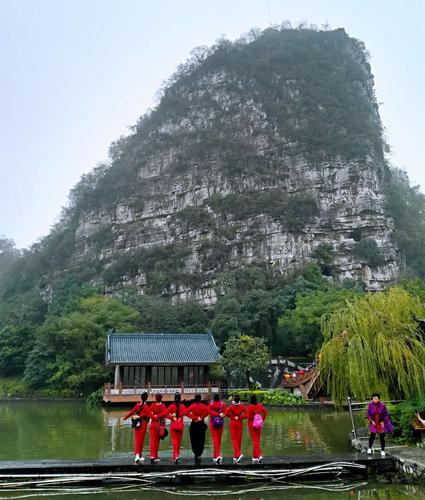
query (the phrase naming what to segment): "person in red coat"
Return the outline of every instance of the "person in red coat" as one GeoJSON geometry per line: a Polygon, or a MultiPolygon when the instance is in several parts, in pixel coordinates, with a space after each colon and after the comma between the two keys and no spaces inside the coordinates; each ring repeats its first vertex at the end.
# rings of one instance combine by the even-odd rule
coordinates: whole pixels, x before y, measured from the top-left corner
{"type": "Polygon", "coordinates": [[[170,425],[170,429],[173,452],[173,457],[172,459],[175,464],[178,464],[179,460],[181,443],[183,434],[184,426],[184,418],[183,418],[186,413],[186,408],[181,402],[181,397],[180,393],[176,393],[174,399],[174,403],[169,406],[167,412],[166,417],[171,421],[170,425]]]}
{"type": "Polygon", "coordinates": [[[194,403],[189,406],[186,414],[192,421],[189,430],[189,432],[192,450],[195,458],[195,464],[201,464],[201,456],[203,452],[205,443],[205,434],[207,427],[204,420],[208,415],[208,409],[201,401],[201,395],[196,393],[194,403]]]}
{"type": "Polygon", "coordinates": [[[208,411],[210,415],[210,428],[213,442],[213,446],[214,450],[213,460],[216,465],[220,464],[222,460],[221,452],[220,452],[222,436],[224,427],[224,419],[226,411],[226,407],[224,403],[220,399],[218,394],[215,394],[213,398],[208,407],[208,411]]]}
{"type": "Polygon", "coordinates": [[[262,404],[257,402],[257,397],[252,394],[251,399],[246,411],[246,416],[248,423],[248,427],[249,431],[253,444],[253,449],[252,462],[255,463],[262,462],[263,460],[260,447],[261,432],[263,424],[267,417],[268,412],[267,411],[262,404]]]}
{"type": "Polygon", "coordinates": [[[246,410],[244,405],[240,401],[240,396],[235,394],[232,404],[230,404],[226,412],[226,416],[230,419],[230,432],[232,444],[234,450],[234,454],[233,461],[239,464],[243,456],[241,450],[241,445],[243,429],[243,420],[245,417],[246,410]]]}
{"type": "Polygon", "coordinates": [[[145,460],[142,455],[145,436],[149,419],[147,415],[149,408],[146,402],[148,398],[148,393],[144,392],[141,396],[141,401],[134,406],[122,419],[125,420],[132,416],[132,425],[134,429],[134,445],[135,463],[139,463],[145,460]]]}
{"type": "Polygon", "coordinates": [[[151,420],[150,427],[150,452],[151,464],[159,461],[158,455],[160,438],[160,428],[163,427],[165,428],[165,423],[164,418],[167,412],[166,406],[162,402],[162,394],[155,394],[155,402],[151,404],[149,408],[148,415],[151,420]]]}

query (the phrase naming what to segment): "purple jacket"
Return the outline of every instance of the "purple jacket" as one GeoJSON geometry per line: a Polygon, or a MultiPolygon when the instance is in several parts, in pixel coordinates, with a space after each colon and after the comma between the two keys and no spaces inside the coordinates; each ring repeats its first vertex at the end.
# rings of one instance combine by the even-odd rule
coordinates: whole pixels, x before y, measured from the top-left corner
{"type": "Polygon", "coordinates": [[[367,409],[367,416],[369,423],[369,428],[371,433],[393,432],[393,426],[390,420],[389,413],[385,404],[381,402],[377,404],[370,402],[367,409]],[[377,422],[384,424],[382,429],[380,425],[378,429],[376,427],[377,422]]]}

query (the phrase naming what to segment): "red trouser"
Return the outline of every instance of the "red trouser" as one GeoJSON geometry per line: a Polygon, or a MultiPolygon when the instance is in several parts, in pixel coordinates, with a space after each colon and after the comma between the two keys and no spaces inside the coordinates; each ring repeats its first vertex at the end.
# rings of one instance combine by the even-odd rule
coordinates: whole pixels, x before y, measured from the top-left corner
{"type": "Polygon", "coordinates": [[[177,431],[171,428],[170,429],[171,439],[172,443],[173,453],[173,460],[174,460],[180,456],[181,441],[182,441],[183,434],[183,430],[177,431]]]}
{"type": "Polygon", "coordinates": [[[160,441],[159,436],[159,426],[157,423],[156,425],[151,423],[150,428],[150,458],[153,459],[157,459],[158,457],[158,453],[160,441]]]}
{"type": "Polygon", "coordinates": [[[141,456],[143,451],[143,446],[146,432],[148,423],[148,421],[144,419],[142,419],[141,426],[138,428],[134,428],[134,454],[137,455],[137,454],[141,456]]]}
{"type": "Polygon", "coordinates": [[[213,443],[214,452],[213,457],[216,458],[221,455],[220,450],[222,437],[224,426],[216,427],[215,428],[211,422],[210,427],[213,443]]]}
{"type": "Polygon", "coordinates": [[[232,444],[234,451],[234,457],[237,458],[241,455],[241,445],[243,426],[243,420],[230,420],[230,432],[232,444]]]}
{"type": "Polygon", "coordinates": [[[259,458],[261,455],[260,443],[261,433],[261,429],[257,429],[253,427],[253,423],[252,422],[248,422],[248,427],[249,431],[253,444],[253,458],[259,458]]]}

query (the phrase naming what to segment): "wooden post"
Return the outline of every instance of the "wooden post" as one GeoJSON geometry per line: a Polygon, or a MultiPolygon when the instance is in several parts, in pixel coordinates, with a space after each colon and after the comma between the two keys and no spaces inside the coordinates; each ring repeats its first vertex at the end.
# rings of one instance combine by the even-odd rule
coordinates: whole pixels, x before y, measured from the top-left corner
{"type": "Polygon", "coordinates": [[[118,365],[117,364],[115,368],[114,385],[116,389],[121,382],[120,371],[120,366],[118,365]]]}

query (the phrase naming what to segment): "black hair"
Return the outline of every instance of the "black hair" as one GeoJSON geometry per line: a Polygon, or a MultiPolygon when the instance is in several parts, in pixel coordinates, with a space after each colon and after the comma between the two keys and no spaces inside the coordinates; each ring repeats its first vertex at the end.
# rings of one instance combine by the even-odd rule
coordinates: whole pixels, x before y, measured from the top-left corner
{"type": "Polygon", "coordinates": [[[214,393],[213,399],[216,403],[217,402],[220,400],[219,395],[217,392],[215,395],[214,393]]]}
{"type": "Polygon", "coordinates": [[[373,399],[373,397],[378,397],[380,400],[380,394],[375,392],[375,393],[372,394],[371,399],[373,399]]]}
{"type": "Polygon", "coordinates": [[[240,396],[238,394],[234,395],[234,398],[233,398],[236,403],[240,402],[240,396]]]}
{"type": "Polygon", "coordinates": [[[200,394],[196,394],[194,398],[195,402],[200,402],[201,400],[201,396],[200,394]]]}
{"type": "Polygon", "coordinates": [[[252,396],[251,394],[250,403],[256,405],[257,403],[257,397],[254,393],[252,396]]]}
{"type": "Polygon", "coordinates": [[[141,395],[141,400],[144,402],[146,402],[148,398],[148,394],[147,392],[143,392],[141,395]]]}
{"type": "Polygon", "coordinates": [[[179,414],[181,399],[181,394],[178,392],[176,392],[174,396],[174,400],[176,405],[176,417],[179,418],[179,414]]]}

